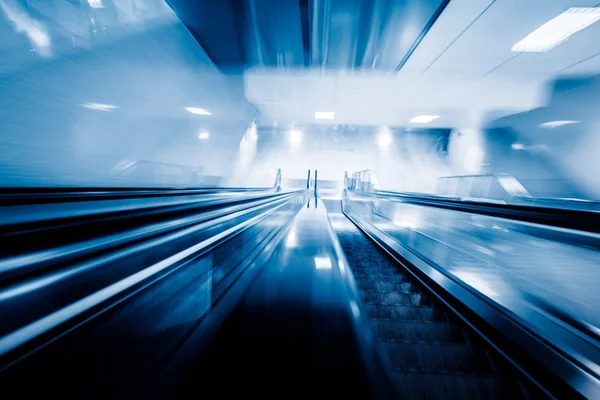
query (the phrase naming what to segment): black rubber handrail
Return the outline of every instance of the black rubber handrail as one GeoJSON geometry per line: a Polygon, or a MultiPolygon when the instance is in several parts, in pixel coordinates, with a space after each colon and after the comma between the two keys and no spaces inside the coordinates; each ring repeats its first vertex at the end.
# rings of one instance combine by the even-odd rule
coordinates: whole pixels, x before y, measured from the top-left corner
{"type": "Polygon", "coordinates": [[[556,227],[595,233],[600,233],[600,213],[595,211],[567,209],[509,204],[482,201],[478,199],[463,199],[455,197],[448,197],[401,193],[386,191],[365,192],[361,191],[349,191],[353,194],[364,196],[383,198],[398,201],[404,203],[483,215],[556,227]]]}

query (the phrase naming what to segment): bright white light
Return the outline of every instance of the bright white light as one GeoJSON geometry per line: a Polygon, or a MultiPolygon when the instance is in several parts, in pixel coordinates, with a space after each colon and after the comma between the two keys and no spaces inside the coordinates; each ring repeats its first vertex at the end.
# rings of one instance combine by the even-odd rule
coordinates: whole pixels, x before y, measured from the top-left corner
{"type": "Polygon", "coordinates": [[[210,137],[210,133],[205,131],[201,131],[200,133],[199,131],[198,138],[201,140],[206,140],[210,137]]]}
{"type": "Polygon", "coordinates": [[[411,229],[417,229],[420,224],[420,217],[419,213],[415,210],[408,209],[406,210],[401,210],[395,213],[393,220],[394,225],[398,227],[406,228],[411,229]]]}
{"type": "Polygon", "coordinates": [[[514,143],[511,145],[512,149],[517,150],[522,150],[526,147],[522,144],[520,143],[514,143]]]}
{"type": "Polygon", "coordinates": [[[477,290],[483,294],[490,297],[494,297],[498,296],[498,292],[494,289],[490,282],[488,282],[473,272],[460,270],[453,273],[456,276],[464,282],[477,290]]]}
{"type": "Polygon", "coordinates": [[[393,140],[392,134],[388,128],[383,128],[378,134],[377,140],[379,148],[383,150],[387,150],[390,146],[393,140]]]}
{"type": "Polygon", "coordinates": [[[569,8],[568,10],[544,24],[528,35],[512,47],[512,52],[546,52],[554,48],[562,43],[575,33],[584,29],[600,19],[600,8],[569,8]]]}
{"type": "Polygon", "coordinates": [[[420,115],[414,117],[409,121],[412,123],[425,123],[423,124],[429,123],[438,118],[440,117],[436,115],[420,115]]]}
{"type": "Polygon", "coordinates": [[[190,113],[197,115],[211,115],[213,114],[209,111],[205,109],[197,107],[184,107],[184,109],[190,113]]]}
{"type": "Polygon", "coordinates": [[[102,5],[102,0],[88,0],[90,7],[95,8],[104,8],[103,3],[102,5]]]}
{"type": "Polygon", "coordinates": [[[297,239],[295,231],[292,231],[288,234],[285,245],[287,248],[293,248],[297,246],[297,239]]]}
{"type": "Polygon", "coordinates": [[[314,257],[315,265],[317,269],[331,269],[332,267],[332,263],[330,258],[328,257],[314,257]]]}
{"type": "Polygon", "coordinates": [[[555,121],[551,121],[540,124],[540,127],[545,128],[552,128],[559,127],[565,125],[574,124],[579,123],[579,121],[567,120],[559,120],[555,121]]]}
{"type": "Polygon", "coordinates": [[[289,139],[291,144],[295,147],[299,146],[302,140],[302,131],[297,129],[293,129],[289,131],[289,139]]]}
{"type": "Polygon", "coordinates": [[[83,103],[85,104],[81,104],[81,106],[88,109],[107,112],[114,109],[118,108],[118,106],[109,104],[95,103],[83,103]]]}
{"type": "Polygon", "coordinates": [[[335,116],[335,112],[322,111],[319,111],[315,112],[315,119],[322,120],[333,120],[335,116]]]}

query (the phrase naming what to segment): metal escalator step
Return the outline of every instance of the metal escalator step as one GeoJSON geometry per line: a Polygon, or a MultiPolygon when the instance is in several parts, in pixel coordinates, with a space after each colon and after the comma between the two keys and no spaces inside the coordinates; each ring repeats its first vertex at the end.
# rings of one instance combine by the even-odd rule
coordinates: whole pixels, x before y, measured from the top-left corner
{"type": "Polygon", "coordinates": [[[384,321],[372,320],[378,339],[385,342],[405,342],[410,343],[414,342],[427,343],[460,344],[467,344],[467,339],[460,326],[453,325],[446,323],[399,322],[384,321]]]}
{"type": "Polygon", "coordinates": [[[426,307],[400,306],[371,305],[367,304],[365,306],[367,315],[372,319],[386,321],[415,321],[427,323],[443,322],[447,322],[448,320],[447,314],[443,310],[436,307],[424,306],[426,307]]]}
{"type": "Polygon", "coordinates": [[[406,275],[404,272],[397,268],[390,268],[373,265],[369,267],[361,267],[351,266],[353,271],[354,272],[360,274],[379,274],[384,276],[395,275],[406,275]]]}
{"type": "Polygon", "coordinates": [[[367,304],[394,305],[419,307],[420,306],[429,306],[434,304],[431,297],[418,293],[399,293],[393,292],[383,293],[372,291],[361,291],[363,301],[367,304]]]}
{"type": "Polygon", "coordinates": [[[402,343],[382,342],[388,353],[394,369],[399,372],[437,373],[458,374],[491,374],[493,371],[491,364],[486,354],[482,349],[461,345],[406,343],[402,343]]]}
{"type": "Polygon", "coordinates": [[[353,271],[353,275],[356,281],[371,281],[378,282],[380,281],[394,283],[410,282],[410,278],[408,276],[400,274],[385,274],[377,273],[357,272],[353,271]]]}
{"type": "Polygon", "coordinates": [[[385,282],[381,281],[377,282],[373,281],[361,281],[356,283],[361,291],[373,291],[383,293],[389,292],[410,293],[417,293],[418,289],[410,282],[403,282],[399,283],[393,282],[385,282]]]}
{"type": "Polygon", "coordinates": [[[518,381],[509,379],[502,379],[492,375],[454,375],[432,374],[403,373],[393,372],[391,376],[399,392],[399,398],[406,399],[474,399],[498,400],[524,398],[524,392],[518,381]]]}

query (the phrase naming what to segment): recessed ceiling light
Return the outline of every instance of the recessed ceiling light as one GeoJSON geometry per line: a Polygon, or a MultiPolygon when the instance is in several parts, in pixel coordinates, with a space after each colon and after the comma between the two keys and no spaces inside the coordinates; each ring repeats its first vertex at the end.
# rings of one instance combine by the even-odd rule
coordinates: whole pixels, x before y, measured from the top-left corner
{"type": "Polygon", "coordinates": [[[586,28],[600,19],[600,8],[569,8],[568,10],[542,25],[513,46],[511,50],[514,52],[546,52],[554,48],[564,42],[572,35],[586,28]]]}
{"type": "Polygon", "coordinates": [[[102,0],[88,0],[88,4],[89,4],[91,8],[104,8],[104,5],[102,4],[102,0]]]}
{"type": "Polygon", "coordinates": [[[438,118],[440,117],[436,115],[420,115],[414,117],[409,121],[412,123],[429,123],[438,118]]]}
{"type": "Polygon", "coordinates": [[[88,109],[107,112],[112,110],[118,108],[118,106],[109,104],[97,103],[83,103],[85,104],[81,104],[81,106],[88,109]]]}
{"type": "Polygon", "coordinates": [[[540,124],[540,127],[545,128],[553,128],[565,125],[574,124],[579,123],[579,121],[569,120],[558,120],[556,121],[551,121],[540,124]]]}
{"type": "Polygon", "coordinates": [[[335,112],[323,111],[319,111],[315,112],[315,119],[322,120],[333,120],[335,116],[335,112]]]}
{"type": "Polygon", "coordinates": [[[198,107],[184,107],[185,110],[193,114],[198,115],[211,115],[213,114],[209,111],[205,109],[198,107]]]}
{"type": "Polygon", "coordinates": [[[210,137],[210,133],[205,131],[201,131],[198,135],[198,138],[201,140],[206,140],[210,137]]]}

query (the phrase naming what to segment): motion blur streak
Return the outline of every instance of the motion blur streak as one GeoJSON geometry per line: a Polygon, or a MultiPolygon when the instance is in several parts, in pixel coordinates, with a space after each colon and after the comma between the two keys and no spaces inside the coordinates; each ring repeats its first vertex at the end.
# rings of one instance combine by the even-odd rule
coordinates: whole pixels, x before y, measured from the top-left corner
{"type": "Polygon", "coordinates": [[[73,398],[191,398],[218,391],[220,397],[282,398],[292,389],[299,398],[476,399],[600,398],[600,181],[595,172],[600,170],[600,0],[0,0],[0,397],[45,395],[73,398]]]}

